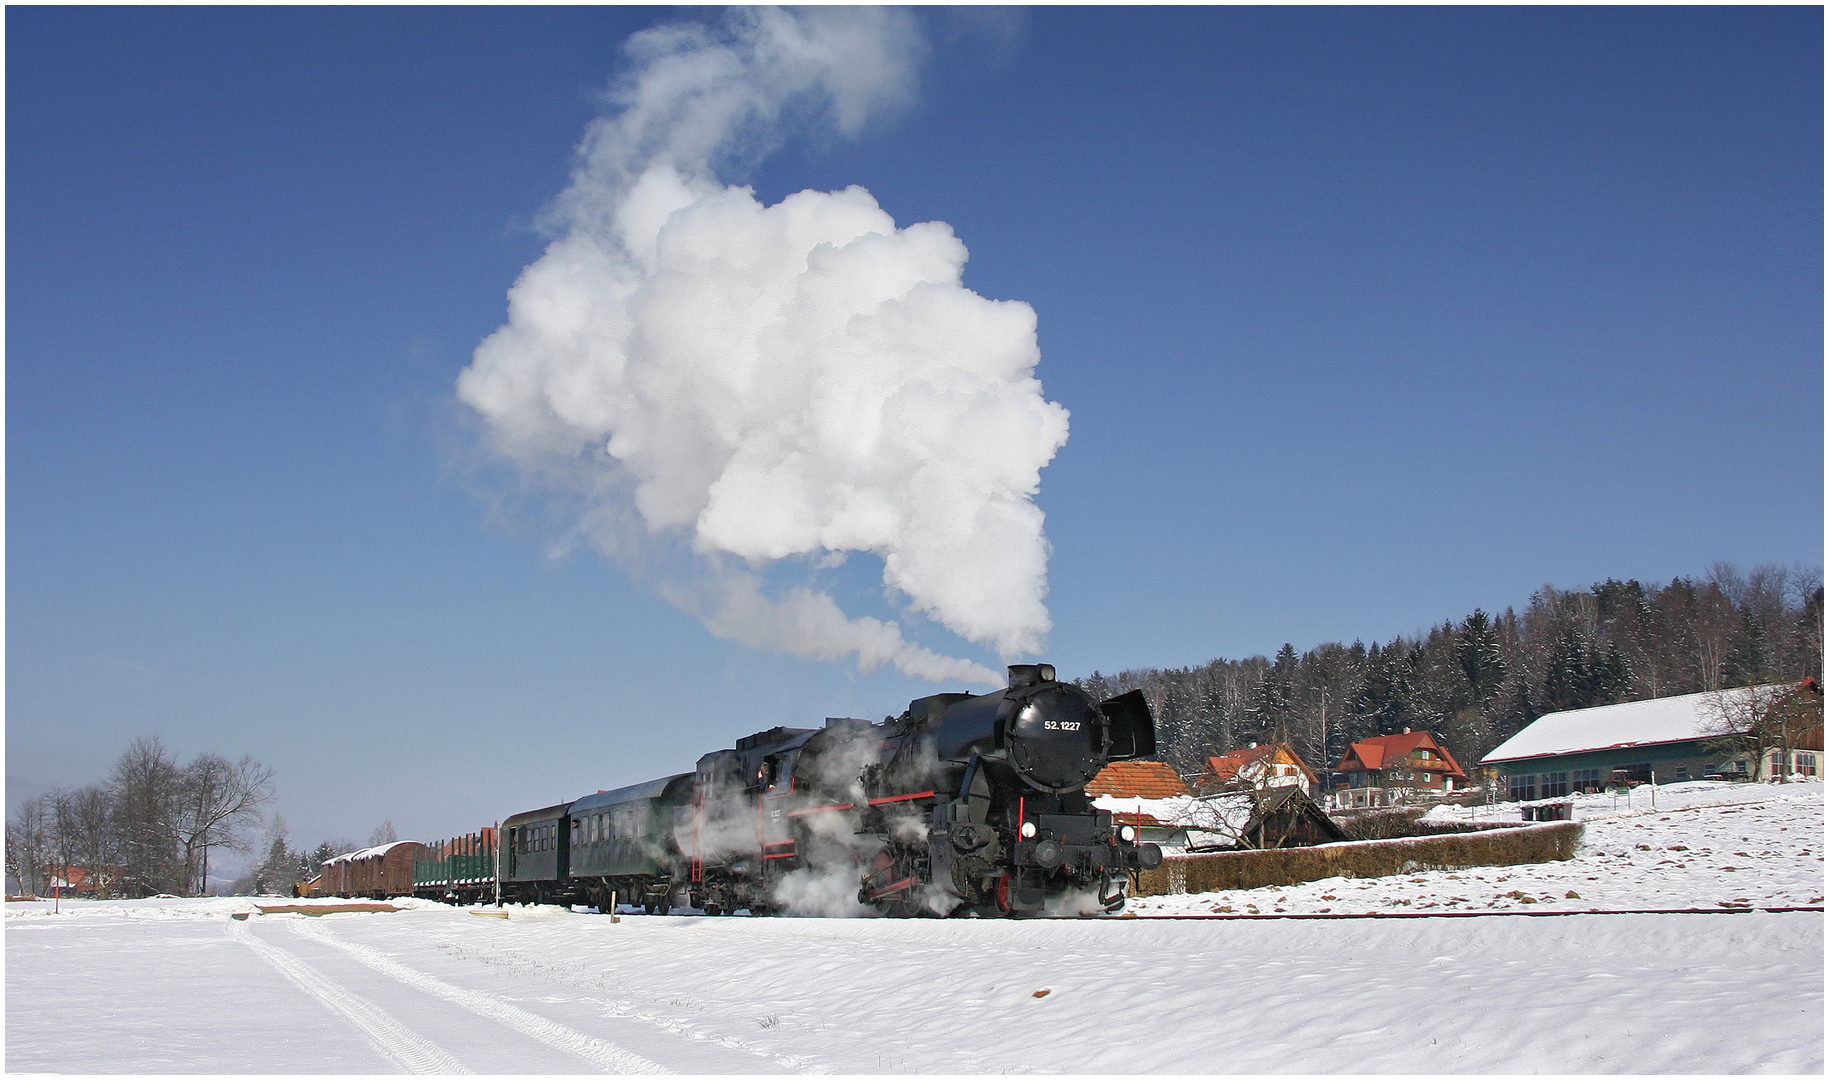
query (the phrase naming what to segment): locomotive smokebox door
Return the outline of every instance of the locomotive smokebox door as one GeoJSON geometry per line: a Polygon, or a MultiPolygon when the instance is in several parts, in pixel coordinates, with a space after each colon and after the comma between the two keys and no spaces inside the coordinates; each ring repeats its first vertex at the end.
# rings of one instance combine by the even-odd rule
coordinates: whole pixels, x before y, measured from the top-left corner
{"type": "Polygon", "coordinates": [[[1101,735],[1101,717],[1088,698],[1075,687],[1051,682],[1031,692],[1018,705],[1009,723],[1006,745],[1010,746],[1012,763],[1025,782],[1038,790],[1056,794],[1079,790],[1096,775],[1103,763],[1096,751],[1101,735]]]}

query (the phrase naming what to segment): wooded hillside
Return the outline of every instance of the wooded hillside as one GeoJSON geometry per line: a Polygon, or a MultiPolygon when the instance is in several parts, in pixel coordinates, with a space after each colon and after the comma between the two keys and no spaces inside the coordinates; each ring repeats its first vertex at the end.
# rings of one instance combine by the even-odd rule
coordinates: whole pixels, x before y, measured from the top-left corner
{"type": "Polygon", "coordinates": [[[1820,572],[1765,565],[1744,574],[1732,564],[1717,563],[1700,580],[1682,576],[1661,587],[1611,579],[1576,592],[1545,585],[1520,613],[1510,606],[1493,616],[1480,609],[1414,637],[1398,636],[1383,644],[1323,644],[1300,654],[1288,643],[1273,658],[1217,659],[1196,668],[1131,670],[1076,680],[1099,698],[1141,687],[1157,714],[1160,756],[1186,775],[1199,773],[1204,758],[1257,742],[1286,741],[1323,776],[1353,740],[1415,728],[1436,732],[1466,769],[1533,719],[1548,712],[1800,678],[1822,672],[1823,589],[1820,572]]]}

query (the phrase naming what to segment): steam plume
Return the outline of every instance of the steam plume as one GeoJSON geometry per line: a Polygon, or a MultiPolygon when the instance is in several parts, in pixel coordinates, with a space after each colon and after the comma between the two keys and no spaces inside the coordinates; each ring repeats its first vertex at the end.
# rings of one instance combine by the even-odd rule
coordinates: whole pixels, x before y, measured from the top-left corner
{"type": "Polygon", "coordinates": [[[715,167],[765,155],[793,122],[855,134],[872,114],[909,99],[922,40],[909,14],[882,8],[739,12],[716,29],[690,23],[647,30],[626,43],[633,71],[612,97],[617,110],[588,128],[570,186],[550,211],[556,239],[510,290],[508,323],[483,342],[458,384],[459,397],[483,417],[491,442],[536,488],[571,501],[584,534],[721,637],[804,656],[893,665],[911,675],[1001,684],[994,671],[911,644],[895,622],[845,616],[831,596],[806,584],[771,597],[763,573],[783,561],[829,566],[855,551],[879,555],[891,600],[1007,657],[1038,651],[1049,629],[1043,513],[1032,502],[1043,468],[1067,439],[1067,411],[1041,394],[1034,312],[1026,303],[984,299],[960,283],[967,249],[941,221],[899,227],[864,188],[798,193],[765,207],[750,188],[720,184],[715,167]]]}

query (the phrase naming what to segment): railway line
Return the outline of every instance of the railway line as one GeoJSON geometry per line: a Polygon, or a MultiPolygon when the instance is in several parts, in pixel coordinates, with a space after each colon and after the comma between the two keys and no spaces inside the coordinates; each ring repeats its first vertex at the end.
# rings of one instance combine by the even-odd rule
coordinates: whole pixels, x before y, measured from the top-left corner
{"type": "Polygon", "coordinates": [[[1148,915],[1125,915],[1111,921],[1328,920],[1353,919],[1452,919],[1506,917],[1550,917],[1622,915],[1720,915],[1762,912],[1775,914],[1823,912],[1823,906],[1740,907],[1742,906],[1709,908],[1661,908],[1528,911],[1358,912],[1326,913],[1227,913],[1148,915]]]}

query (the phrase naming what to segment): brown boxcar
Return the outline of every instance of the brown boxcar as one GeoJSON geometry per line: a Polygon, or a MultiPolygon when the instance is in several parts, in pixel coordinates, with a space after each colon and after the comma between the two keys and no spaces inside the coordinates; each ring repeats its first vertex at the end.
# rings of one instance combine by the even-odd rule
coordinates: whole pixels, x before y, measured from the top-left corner
{"type": "Polygon", "coordinates": [[[342,855],[325,862],[314,895],[324,895],[384,899],[395,896],[411,896],[414,891],[414,863],[426,846],[415,841],[399,841],[342,855]]]}

